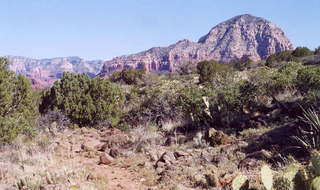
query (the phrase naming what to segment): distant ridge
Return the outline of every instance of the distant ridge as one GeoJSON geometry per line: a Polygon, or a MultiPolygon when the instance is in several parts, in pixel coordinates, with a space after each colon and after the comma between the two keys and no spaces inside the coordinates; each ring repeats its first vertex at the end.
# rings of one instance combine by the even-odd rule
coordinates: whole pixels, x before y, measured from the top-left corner
{"type": "Polygon", "coordinates": [[[167,47],[156,47],[139,53],[126,56],[121,56],[105,62],[99,76],[105,76],[115,71],[121,70],[125,68],[144,68],[150,72],[156,72],[165,71],[174,72],[177,68],[180,65],[187,62],[196,62],[204,60],[215,60],[223,62],[227,62],[245,57],[255,60],[259,60],[267,58],[270,55],[285,50],[289,50],[293,49],[293,45],[286,36],[283,31],[274,24],[263,18],[253,16],[249,14],[242,15],[239,15],[219,24],[211,29],[208,34],[200,38],[198,42],[194,42],[187,40],[182,40],[174,44],[167,47]]]}
{"type": "Polygon", "coordinates": [[[85,73],[92,77],[96,76],[101,69],[103,62],[102,60],[98,60],[88,61],[76,56],[65,57],[46,59],[35,59],[26,57],[18,56],[7,56],[10,64],[9,69],[19,74],[25,75],[32,80],[33,85],[35,89],[40,89],[44,87],[52,85],[54,81],[58,80],[62,76],[63,72],[85,73]]]}
{"type": "Polygon", "coordinates": [[[266,59],[270,55],[285,50],[290,50],[294,47],[282,30],[268,20],[248,14],[244,14],[232,18],[215,26],[205,35],[195,42],[185,39],[178,42],[167,47],[155,47],[139,53],[125,56],[115,57],[114,59],[107,61],[98,60],[88,61],[76,56],[47,59],[36,59],[18,56],[7,56],[10,63],[9,69],[17,73],[25,75],[31,79],[35,89],[40,89],[51,85],[62,76],[62,72],[85,73],[91,76],[107,76],[115,71],[119,71],[125,68],[143,68],[150,72],[174,72],[182,64],[188,62],[196,63],[203,60],[215,60],[223,62],[227,62],[245,57],[254,60],[266,59]]]}

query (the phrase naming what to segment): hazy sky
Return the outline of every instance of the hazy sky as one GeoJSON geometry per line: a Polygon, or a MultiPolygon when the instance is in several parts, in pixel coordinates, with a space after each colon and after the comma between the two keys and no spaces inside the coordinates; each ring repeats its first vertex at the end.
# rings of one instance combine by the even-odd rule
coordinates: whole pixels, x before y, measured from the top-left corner
{"type": "Polygon", "coordinates": [[[38,58],[66,56],[76,55],[88,59],[109,59],[115,56],[138,52],[156,46],[166,46],[182,39],[197,40],[204,35],[215,25],[234,16],[247,13],[257,16],[266,18],[283,29],[295,46],[307,46],[312,49],[320,45],[320,0],[215,0],[0,0],[0,29],[0,55],[18,55],[38,58]]]}

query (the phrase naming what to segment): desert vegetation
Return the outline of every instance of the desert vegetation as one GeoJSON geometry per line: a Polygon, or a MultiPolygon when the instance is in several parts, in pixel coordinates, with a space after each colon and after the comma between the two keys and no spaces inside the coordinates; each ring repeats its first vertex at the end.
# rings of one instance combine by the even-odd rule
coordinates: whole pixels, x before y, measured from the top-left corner
{"type": "Polygon", "coordinates": [[[48,189],[53,186],[69,189],[105,189],[114,182],[106,180],[107,173],[99,176],[96,171],[102,171],[104,167],[117,169],[122,172],[129,170],[137,174],[137,179],[128,174],[130,178],[119,182],[137,181],[143,185],[138,188],[161,189],[225,189],[240,190],[251,189],[298,190],[319,189],[320,126],[319,111],[320,86],[319,47],[314,52],[304,47],[299,47],[292,51],[285,51],[270,56],[264,61],[256,62],[246,59],[238,60],[231,63],[220,63],[213,61],[206,61],[182,65],[178,73],[160,74],[147,73],[143,70],[126,69],[112,74],[108,79],[91,78],[84,74],[65,73],[60,81],[55,82],[53,86],[40,92],[32,91],[30,82],[22,76],[18,76],[6,69],[7,63],[5,58],[0,58],[0,137],[2,153],[0,163],[8,166],[0,168],[0,184],[5,184],[18,189],[48,189]],[[85,160],[91,163],[81,167],[85,160]]]}

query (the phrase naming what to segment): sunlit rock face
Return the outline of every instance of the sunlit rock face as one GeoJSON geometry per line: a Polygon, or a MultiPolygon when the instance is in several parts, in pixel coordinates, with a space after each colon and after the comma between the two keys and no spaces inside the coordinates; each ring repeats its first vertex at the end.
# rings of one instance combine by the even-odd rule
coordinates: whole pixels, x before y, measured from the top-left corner
{"type": "Polygon", "coordinates": [[[99,60],[93,61],[87,61],[78,57],[69,57],[46,59],[34,59],[25,57],[13,56],[7,56],[9,63],[9,69],[13,71],[18,74],[21,74],[31,79],[34,89],[41,89],[48,86],[52,86],[53,82],[61,78],[63,73],[64,72],[81,73],[85,73],[92,77],[96,76],[101,69],[102,65],[103,65],[103,61],[99,60]]]}
{"type": "Polygon", "coordinates": [[[99,76],[106,76],[112,72],[121,70],[125,68],[143,68],[150,72],[163,72],[161,71],[174,72],[182,63],[191,62],[195,63],[204,60],[214,60],[223,62],[227,62],[245,57],[255,61],[267,58],[270,55],[285,50],[289,50],[293,49],[293,46],[282,30],[274,24],[263,18],[256,17],[246,14],[244,15],[237,16],[219,24],[210,30],[208,34],[200,38],[198,42],[194,42],[187,40],[182,40],[174,44],[167,47],[156,47],[139,53],[126,56],[121,56],[105,62],[99,76]]]}

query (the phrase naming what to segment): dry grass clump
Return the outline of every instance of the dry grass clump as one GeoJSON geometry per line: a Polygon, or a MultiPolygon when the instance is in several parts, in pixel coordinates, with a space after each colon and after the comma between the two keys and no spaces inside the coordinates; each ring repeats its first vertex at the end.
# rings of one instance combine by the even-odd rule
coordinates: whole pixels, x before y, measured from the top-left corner
{"type": "Polygon", "coordinates": [[[152,145],[161,143],[163,136],[158,130],[156,126],[151,124],[147,124],[146,126],[141,125],[131,130],[129,134],[131,143],[131,149],[134,151],[139,152],[143,152],[143,149],[148,146],[154,144],[152,145]]]}
{"type": "Polygon", "coordinates": [[[86,180],[91,171],[72,159],[65,159],[56,155],[57,144],[59,144],[58,137],[54,138],[49,137],[46,133],[41,133],[31,141],[21,136],[15,140],[12,144],[1,147],[0,156],[0,184],[6,184],[14,186],[20,189],[25,188],[32,190],[38,190],[43,185],[60,185],[71,189],[96,190],[105,189],[105,182],[101,180],[86,180]]]}

